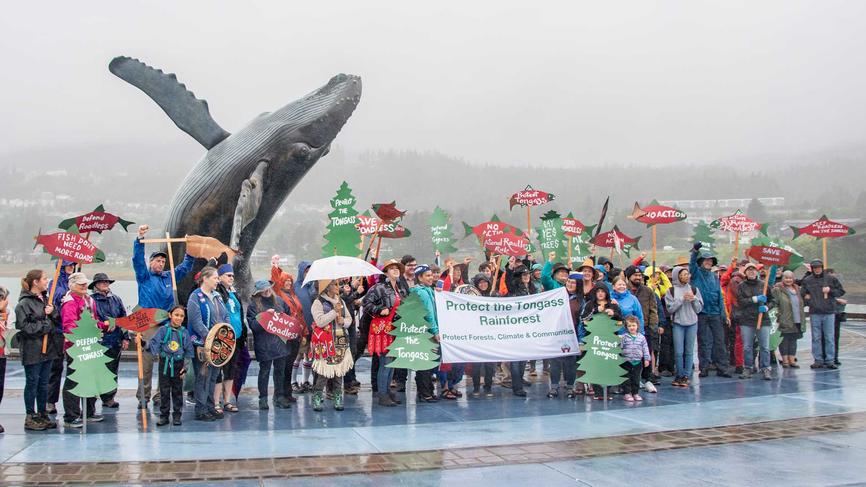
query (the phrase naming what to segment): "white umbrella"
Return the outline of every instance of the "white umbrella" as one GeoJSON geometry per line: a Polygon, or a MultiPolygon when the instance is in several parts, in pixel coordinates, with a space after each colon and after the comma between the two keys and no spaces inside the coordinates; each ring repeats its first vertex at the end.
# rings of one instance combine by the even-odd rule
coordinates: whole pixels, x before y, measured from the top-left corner
{"type": "Polygon", "coordinates": [[[383,272],[368,262],[364,260],[354,257],[342,256],[333,256],[314,261],[308,271],[303,282],[303,286],[312,281],[325,280],[331,280],[351,277],[383,274],[383,272]]]}

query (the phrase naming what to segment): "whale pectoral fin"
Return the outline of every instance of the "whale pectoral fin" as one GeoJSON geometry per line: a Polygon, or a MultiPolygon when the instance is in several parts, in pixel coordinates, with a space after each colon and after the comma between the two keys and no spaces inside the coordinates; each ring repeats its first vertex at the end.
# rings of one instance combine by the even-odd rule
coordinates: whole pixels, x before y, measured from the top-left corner
{"type": "Polygon", "coordinates": [[[242,231],[255,219],[262,201],[263,193],[263,182],[264,172],[268,166],[267,161],[260,161],[256,168],[250,177],[242,182],[240,194],[234,214],[232,232],[229,246],[236,249],[240,249],[240,240],[242,231]]]}
{"type": "Polygon", "coordinates": [[[209,113],[207,102],[199,99],[182,84],[178,82],[174,74],[168,74],[129,57],[121,56],[113,59],[109,65],[110,72],[141,90],[157,103],[178,127],[191,136],[207,149],[211,149],[230,135],[215,122],[209,113]]]}

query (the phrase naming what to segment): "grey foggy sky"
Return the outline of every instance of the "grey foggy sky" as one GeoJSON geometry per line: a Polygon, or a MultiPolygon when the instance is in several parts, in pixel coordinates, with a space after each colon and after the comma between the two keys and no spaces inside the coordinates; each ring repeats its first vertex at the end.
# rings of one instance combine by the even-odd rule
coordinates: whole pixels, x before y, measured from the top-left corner
{"type": "Polygon", "coordinates": [[[866,116],[866,1],[648,2],[292,2],[160,2],[96,1],[92,2],[56,2],[50,9],[40,2],[18,2],[5,8],[0,24],[4,68],[0,74],[0,154],[12,154],[42,146],[139,143],[198,145],[181,131],[143,93],[108,73],[107,64],[114,55],[129,55],[178,76],[198,97],[208,100],[214,120],[233,133],[260,112],[271,111],[325,83],[334,73],[347,72],[363,76],[364,92],[360,106],[338,138],[338,144],[353,151],[384,149],[437,150],[476,162],[585,165],[608,162],[663,163],[710,162],[763,154],[794,154],[862,143],[866,116]]]}

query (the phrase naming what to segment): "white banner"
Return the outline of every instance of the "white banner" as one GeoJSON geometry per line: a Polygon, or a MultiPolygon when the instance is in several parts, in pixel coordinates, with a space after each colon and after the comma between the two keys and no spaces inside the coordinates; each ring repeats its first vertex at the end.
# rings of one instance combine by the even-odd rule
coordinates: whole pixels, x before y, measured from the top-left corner
{"type": "Polygon", "coordinates": [[[501,298],[497,297],[484,297],[446,292],[436,293],[436,307],[439,327],[443,363],[458,363],[516,361],[554,358],[579,353],[578,343],[571,316],[568,297],[564,287],[554,290],[530,296],[501,298]]]}

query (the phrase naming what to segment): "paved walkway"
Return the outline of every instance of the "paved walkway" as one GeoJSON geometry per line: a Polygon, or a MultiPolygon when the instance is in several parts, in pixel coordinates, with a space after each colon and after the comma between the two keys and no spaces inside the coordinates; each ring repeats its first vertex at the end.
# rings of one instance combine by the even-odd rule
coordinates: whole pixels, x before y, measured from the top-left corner
{"type": "MultiPolygon", "coordinates": [[[[457,469],[468,466],[491,468],[513,481],[510,470],[533,472],[542,465],[563,474],[551,462],[579,462],[625,452],[653,455],[662,450],[811,436],[832,431],[856,432],[866,428],[866,335],[862,326],[852,325],[846,330],[840,371],[782,370],[772,381],[707,378],[688,390],[663,387],[642,404],[628,404],[617,398],[607,404],[589,399],[546,399],[546,387],[536,382],[528,399],[512,397],[507,390],[496,388],[497,397],[415,405],[411,399],[404,408],[374,408],[368,391],[349,401],[343,414],[330,410],[316,415],[306,403],[289,410],[253,411],[256,396],[243,396],[242,411],[218,423],[200,423],[187,419],[182,427],[138,433],[134,397],[122,397],[120,411],[106,414],[106,422],[92,425],[86,437],[78,431],[25,433],[21,430],[20,398],[7,397],[0,409],[0,417],[9,432],[0,439],[0,483],[85,481],[133,483],[187,479],[229,480],[281,478],[304,475],[392,472],[390,480],[427,483],[436,474],[402,477],[402,470],[457,469]]],[[[469,481],[483,468],[465,472],[469,481]]],[[[804,354],[800,363],[810,363],[804,354]]]]}

